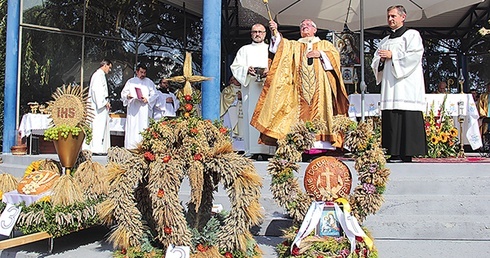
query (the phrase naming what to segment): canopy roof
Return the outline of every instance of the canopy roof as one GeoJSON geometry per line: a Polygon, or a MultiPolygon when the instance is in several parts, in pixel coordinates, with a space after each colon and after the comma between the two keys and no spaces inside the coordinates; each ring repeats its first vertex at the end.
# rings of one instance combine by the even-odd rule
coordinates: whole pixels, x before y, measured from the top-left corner
{"type": "MultiPolygon", "coordinates": [[[[430,18],[423,17],[421,20],[406,22],[407,26],[418,29],[423,34],[429,35],[440,38],[457,38],[465,37],[469,31],[477,27],[488,26],[490,4],[490,0],[485,1],[445,13],[439,14],[430,18]]],[[[242,7],[239,0],[224,0],[228,5],[228,9],[223,11],[233,12],[237,11],[238,17],[237,21],[233,20],[233,24],[229,24],[233,29],[236,25],[241,29],[249,30],[251,25],[256,22],[267,22],[267,20],[262,16],[242,7]],[[238,10],[233,10],[234,7],[238,10]]],[[[186,10],[197,15],[202,15],[202,4],[203,0],[161,0],[159,1],[170,3],[182,7],[185,5],[186,10]]],[[[371,28],[366,28],[366,35],[379,36],[381,32],[385,30],[385,26],[371,28]]],[[[365,5],[369,4],[370,0],[365,0],[365,5]]],[[[331,28],[319,28],[326,30],[331,28]]],[[[383,12],[382,8],[379,12],[383,12]]]]}
{"type": "MultiPolygon", "coordinates": [[[[462,39],[474,37],[480,27],[490,27],[489,20],[490,0],[484,0],[483,2],[464,7],[456,10],[436,15],[430,18],[423,17],[421,20],[406,22],[407,26],[419,30],[425,39],[434,38],[457,38],[462,39]]],[[[228,49],[234,46],[240,46],[250,41],[249,29],[255,23],[263,23],[265,26],[268,22],[266,18],[241,6],[240,0],[221,0],[226,4],[222,4],[229,7],[223,9],[223,16],[227,23],[223,25],[223,38],[231,38],[223,41],[228,49]]],[[[185,6],[186,11],[197,15],[202,16],[203,0],[194,0],[190,1],[182,0],[160,0],[160,1],[182,7],[185,6]]],[[[387,25],[365,29],[365,37],[366,39],[383,37],[387,32],[387,25]]],[[[280,23],[280,30],[286,37],[295,38],[299,37],[298,26],[285,26],[280,23]]],[[[325,28],[319,27],[319,34],[329,32],[329,28],[325,28]]],[[[365,0],[365,5],[369,4],[369,0],[365,0]]]]}
{"type": "MultiPolygon", "coordinates": [[[[488,13],[490,6],[490,1],[488,0],[483,1],[483,2],[445,13],[440,14],[429,18],[423,17],[422,19],[415,21],[407,22],[408,26],[425,31],[431,31],[442,36],[449,32],[453,33],[454,36],[463,36],[467,30],[472,28],[475,24],[482,23],[486,23],[482,25],[488,25],[488,13]]],[[[228,3],[229,9],[234,7],[236,5],[238,9],[239,21],[239,25],[247,28],[252,25],[252,23],[266,21],[263,17],[254,13],[247,9],[242,7],[239,0],[222,0],[228,3]]],[[[181,7],[185,5],[185,8],[189,11],[196,14],[202,15],[202,6],[203,0],[195,0],[191,1],[181,0],[159,0],[161,1],[171,3],[181,7]]],[[[365,0],[365,5],[369,4],[370,0],[365,0]]],[[[331,28],[320,28],[327,30],[331,28]]],[[[374,28],[365,28],[371,30],[374,28]]]]}

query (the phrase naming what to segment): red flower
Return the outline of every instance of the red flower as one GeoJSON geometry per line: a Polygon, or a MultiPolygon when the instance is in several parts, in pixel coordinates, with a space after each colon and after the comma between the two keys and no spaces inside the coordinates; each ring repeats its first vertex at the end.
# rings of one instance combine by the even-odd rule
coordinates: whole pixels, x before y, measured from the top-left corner
{"type": "Polygon", "coordinates": [[[163,157],[162,160],[164,163],[168,163],[170,161],[171,157],[170,155],[167,155],[163,157]]]}
{"type": "Polygon", "coordinates": [[[228,129],[224,127],[222,127],[219,129],[220,133],[225,134],[228,132],[228,129]]]}
{"type": "Polygon", "coordinates": [[[289,242],[288,241],[284,241],[282,244],[285,246],[289,246],[289,242]]]}
{"type": "Polygon", "coordinates": [[[323,255],[319,255],[315,258],[324,258],[324,256],[323,255]]]}
{"type": "Polygon", "coordinates": [[[226,257],[224,258],[233,258],[233,254],[229,252],[226,252],[224,256],[226,257]]]}
{"type": "Polygon", "coordinates": [[[127,252],[127,251],[124,247],[121,251],[121,254],[125,255],[127,252]]]}
{"type": "Polygon", "coordinates": [[[291,252],[292,255],[294,256],[298,256],[299,254],[299,248],[296,246],[294,246],[291,252]]]}
{"type": "Polygon", "coordinates": [[[184,106],[186,111],[191,111],[193,109],[193,105],[189,103],[186,103],[188,104],[184,104],[186,105],[184,106]]]}
{"type": "Polygon", "coordinates": [[[192,134],[198,134],[198,132],[199,132],[197,128],[191,128],[190,131],[192,134]]]}
{"type": "Polygon", "coordinates": [[[152,136],[156,139],[159,137],[158,133],[154,132],[152,132],[152,136]]]}
{"type": "Polygon", "coordinates": [[[162,198],[164,195],[164,190],[160,188],[158,191],[157,196],[158,198],[162,198]]]}
{"type": "Polygon", "coordinates": [[[154,161],[155,159],[155,155],[152,153],[148,151],[144,153],[144,158],[149,161],[154,161]]]}
{"type": "Polygon", "coordinates": [[[163,126],[167,125],[167,121],[162,121],[161,124],[163,126]]]}
{"type": "Polygon", "coordinates": [[[165,228],[164,226],[164,232],[167,236],[168,235],[172,233],[172,229],[171,228],[166,226],[165,228]]]}
{"type": "Polygon", "coordinates": [[[359,236],[357,236],[355,237],[356,241],[360,242],[364,242],[363,238],[359,236]]]}
{"type": "Polygon", "coordinates": [[[194,155],[194,160],[198,161],[202,159],[202,154],[198,153],[194,155]]]}
{"type": "Polygon", "coordinates": [[[207,247],[203,246],[205,245],[199,244],[197,246],[197,250],[201,252],[205,252],[207,249],[207,247]]]}
{"type": "Polygon", "coordinates": [[[185,95],[184,98],[186,101],[191,101],[192,100],[192,96],[190,95],[185,95]]]}

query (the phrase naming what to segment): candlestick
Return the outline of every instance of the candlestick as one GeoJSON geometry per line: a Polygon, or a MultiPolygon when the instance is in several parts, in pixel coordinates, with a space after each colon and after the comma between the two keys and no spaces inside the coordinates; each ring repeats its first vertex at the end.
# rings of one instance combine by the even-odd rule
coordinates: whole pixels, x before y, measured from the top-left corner
{"type": "Polygon", "coordinates": [[[460,94],[464,94],[463,87],[464,81],[465,81],[462,71],[462,69],[460,69],[458,80],[460,85],[460,94]]]}
{"type": "Polygon", "coordinates": [[[464,149],[463,136],[462,131],[463,133],[463,129],[464,115],[463,117],[464,111],[464,103],[463,101],[459,101],[457,102],[458,108],[458,120],[459,124],[460,148],[458,155],[458,158],[464,158],[465,156],[464,149]]]}

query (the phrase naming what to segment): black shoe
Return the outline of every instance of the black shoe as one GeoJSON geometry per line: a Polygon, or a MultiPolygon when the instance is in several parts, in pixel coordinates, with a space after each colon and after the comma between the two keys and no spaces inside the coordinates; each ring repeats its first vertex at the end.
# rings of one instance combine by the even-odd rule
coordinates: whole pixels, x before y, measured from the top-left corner
{"type": "Polygon", "coordinates": [[[401,163],[404,161],[398,156],[391,156],[388,160],[387,158],[387,162],[390,163],[401,163]]]}
{"type": "Polygon", "coordinates": [[[412,162],[412,156],[402,156],[401,159],[403,162],[407,162],[408,163],[412,162]]]}

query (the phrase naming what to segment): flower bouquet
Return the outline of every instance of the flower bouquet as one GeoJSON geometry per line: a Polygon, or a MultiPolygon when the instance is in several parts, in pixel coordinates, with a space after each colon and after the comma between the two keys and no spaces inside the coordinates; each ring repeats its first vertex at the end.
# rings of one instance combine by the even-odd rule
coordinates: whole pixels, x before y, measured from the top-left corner
{"type": "Polygon", "coordinates": [[[447,94],[437,112],[434,112],[434,103],[432,103],[429,113],[425,117],[425,128],[427,139],[428,152],[427,157],[434,158],[438,158],[455,157],[459,150],[458,146],[459,146],[458,130],[454,126],[453,118],[446,113],[445,108],[447,94]]]}

